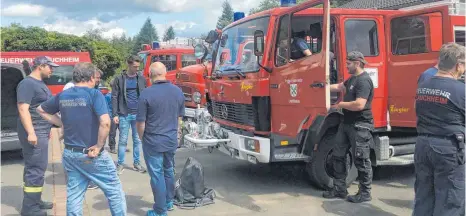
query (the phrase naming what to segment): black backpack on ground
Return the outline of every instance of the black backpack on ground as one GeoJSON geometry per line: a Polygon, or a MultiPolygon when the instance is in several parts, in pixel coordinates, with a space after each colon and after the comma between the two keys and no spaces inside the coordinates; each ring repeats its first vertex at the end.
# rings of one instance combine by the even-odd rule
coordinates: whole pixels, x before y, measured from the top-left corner
{"type": "Polygon", "coordinates": [[[175,193],[174,204],[180,208],[187,209],[193,209],[202,206],[212,204],[214,203],[215,193],[214,189],[206,188],[204,184],[204,178],[203,167],[198,161],[191,157],[189,157],[186,162],[182,171],[180,177],[176,182],[175,187],[175,193]]]}

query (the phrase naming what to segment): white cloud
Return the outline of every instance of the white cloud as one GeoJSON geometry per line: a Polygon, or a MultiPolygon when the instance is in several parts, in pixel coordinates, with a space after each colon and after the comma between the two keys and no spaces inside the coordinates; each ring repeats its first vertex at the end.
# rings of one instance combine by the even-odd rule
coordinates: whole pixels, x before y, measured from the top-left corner
{"type": "MultiPolygon", "coordinates": [[[[204,3],[203,5],[208,5],[209,8],[205,10],[208,13],[205,13],[205,22],[204,24],[208,26],[212,26],[212,28],[215,28],[219,17],[222,15],[223,8],[222,7],[223,1],[215,0],[207,0],[208,4],[204,3]]],[[[259,0],[229,0],[230,3],[234,12],[244,12],[247,16],[251,8],[254,8],[258,6],[260,2],[259,0]]],[[[204,0],[199,0],[202,1],[206,1],[204,0]]]]}
{"type": "Polygon", "coordinates": [[[176,35],[180,35],[178,33],[192,28],[197,25],[196,23],[192,22],[184,22],[176,20],[176,21],[171,22],[164,24],[154,24],[154,25],[156,28],[159,36],[161,40],[166,30],[167,29],[171,26],[173,26],[176,35]]]}
{"type": "Polygon", "coordinates": [[[52,14],[56,11],[52,8],[47,8],[41,5],[27,4],[14,4],[16,5],[11,5],[5,8],[1,8],[1,14],[2,16],[13,17],[39,17],[44,16],[48,14],[52,14]]]}
{"type": "Polygon", "coordinates": [[[106,38],[111,38],[114,36],[120,36],[127,32],[123,28],[119,27],[117,21],[113,21],[105,23],[98,20],[94,18],[85,22],[81,22],[63,17],[64,18],[58,19],[54,23],[48,24],[44,24],[43,26],[46,30],[50,31],[54,31],[81,36],[85,34],[87,30],[94,29],[102,29],[102,36],[106,38]]]}

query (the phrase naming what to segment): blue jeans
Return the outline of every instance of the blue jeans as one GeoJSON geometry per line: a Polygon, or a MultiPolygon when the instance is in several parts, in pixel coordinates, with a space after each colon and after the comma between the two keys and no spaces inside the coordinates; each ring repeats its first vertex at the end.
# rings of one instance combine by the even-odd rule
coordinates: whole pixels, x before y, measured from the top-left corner
{"type": "Polygon", "coordinates": [[[140,154],[141,142],[138,135],[136,125],[136,115],[134,114],[129,114],[126,116],[119,116],[119,132],[118,155],[118,164],[123,165],[124,163],[125,158],[125,154],[128,138],[129,130],[130,126],[132,131],[133,147],[133,156],[134,164],[140,164],[140,154]]]}
{"type": "Polygon", "coordinates": [[[173,165],[175,152],[174,151],[166,152],[156,152],[150,149],[150,147],[145,147],[143,146],[144,157],[146,164],[148,172],[151,178],[151,186],[154,198],[154,203],[153,207],[154,211],[158,214],[163,214],[167,212],[167,205],[173,202],[174,196],[175,185],[174,174],[174,169],[173,165]]]}
{"type": "Polygon", "coordinates": [[[127,211],[126,200],[120,180],[117,175],[115,164],[112,159],[106,151],[103,151],[101,155],[95,158],[90,158],[85,154],[78,152],[73,152],[67,149],[64,149],[63,156],[63,164],[67,178],[67,216],[81,216],[84,197],[88,186],[89,182],[92,181],[101,188],[107,198],[112,216],[125,216],[127,211]]]}

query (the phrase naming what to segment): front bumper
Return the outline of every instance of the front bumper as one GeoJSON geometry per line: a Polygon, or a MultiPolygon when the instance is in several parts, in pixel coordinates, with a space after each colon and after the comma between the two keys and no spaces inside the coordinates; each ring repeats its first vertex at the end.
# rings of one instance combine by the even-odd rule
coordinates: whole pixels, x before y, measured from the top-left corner
{"type": "Polygon", "coordinates": [[[6,137],[2,137],[1,140],[1,151],[9,151],[18,150],[22,149],[22,147],[19,140],[17,136],[10,136],[6,137]]]}
{"type": "Polygon", "coordinates": [[[214,147],[218,146],[219,150],[224,153],[233,157],[240,160],[246,160],[254,164],[259,163],[270,163],[270,139],[254,136],[256,137],[251,137],[239,135],[225,129],[228,135],[228,139],[199,139],[194,137],[190,134],[185,135],[185,140],[191,143],[196,147],[214,147]],[[258,143],[259,147],[257,151],[253,151],[246,148],[246,144],[247,140],[252,141],[258,143]]]}

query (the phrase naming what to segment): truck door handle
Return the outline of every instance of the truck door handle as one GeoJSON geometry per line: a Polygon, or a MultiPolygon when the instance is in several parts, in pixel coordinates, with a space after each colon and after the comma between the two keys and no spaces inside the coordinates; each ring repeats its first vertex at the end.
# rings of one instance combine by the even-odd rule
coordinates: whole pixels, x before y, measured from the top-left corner
{"type": "Polygon", "coordinates": [[[321,82],[317,82],[312,84],[309,86],[312,88],[324,88],[325,87],[325,83],[321,82]]]}

